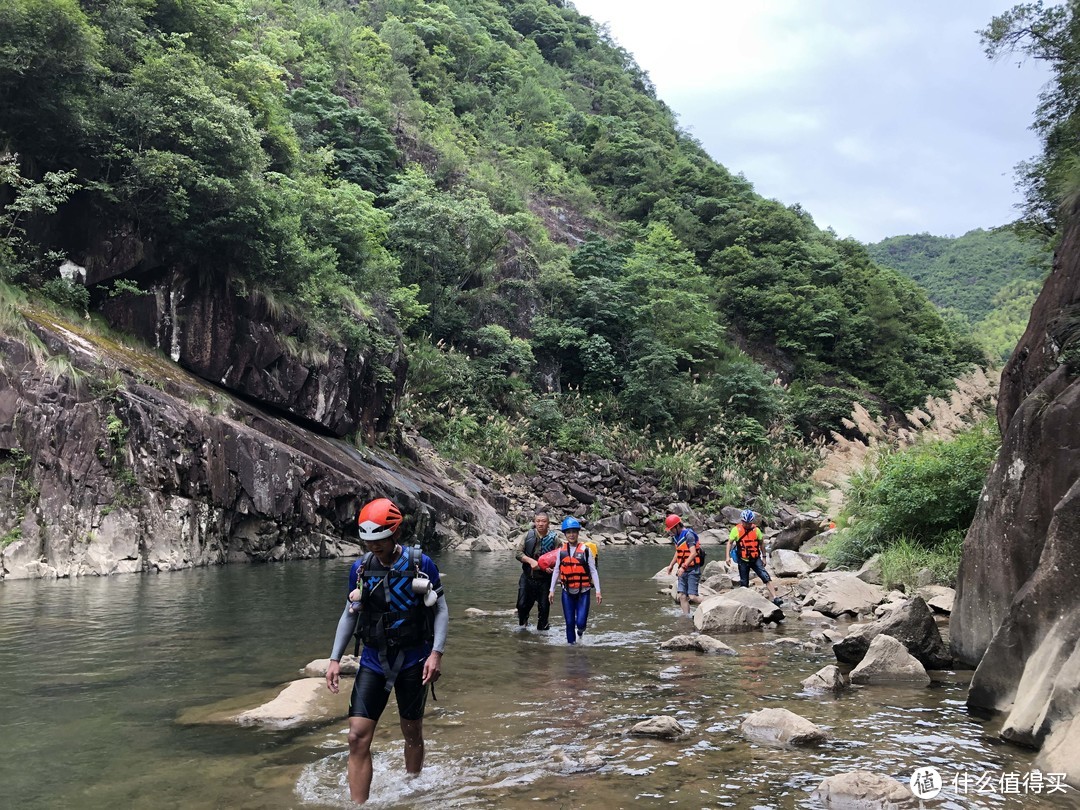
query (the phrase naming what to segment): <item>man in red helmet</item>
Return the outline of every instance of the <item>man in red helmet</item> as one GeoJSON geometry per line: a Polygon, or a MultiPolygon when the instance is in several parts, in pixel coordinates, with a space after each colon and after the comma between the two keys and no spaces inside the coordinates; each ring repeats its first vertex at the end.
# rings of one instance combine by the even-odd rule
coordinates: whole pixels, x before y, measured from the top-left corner
{"type": "Polygon", "coordinates": [[[681,517],[675,514],[669,514],[665,521],[665,526],[670,535],[675,546],[675,552],[672,560],[667,569],[668,574],[677,566],[677,594],[685,618],[690,616],[689,604],[697,604],[701,601],[698,595],[700,577],[703,560],[699,539],[694,531],[683,525],[681,517]]]}
{"type": "Polygon", "coordinates": [[[406,771],[412,775],[420,774],[424,759],[422,724],[428,686],[440,677],[449,616],[437,566],[417,547],[402,548],[398,543],[404,516],[393,502],[382,497],[363,506],[357,518],[358,537],[366,544],[368,552],[351,566],[349,602],[340,618],[326,676],[327,687],[336,695],[340,686],[340,661],[350,638],[356,635],[364,645],[350,700],[348,778],[351,799],[359,804],[368,801],[372,777],[371,745],[376,725],[388,701],[390,690],[395,692],[403,737],[406,771]]]}

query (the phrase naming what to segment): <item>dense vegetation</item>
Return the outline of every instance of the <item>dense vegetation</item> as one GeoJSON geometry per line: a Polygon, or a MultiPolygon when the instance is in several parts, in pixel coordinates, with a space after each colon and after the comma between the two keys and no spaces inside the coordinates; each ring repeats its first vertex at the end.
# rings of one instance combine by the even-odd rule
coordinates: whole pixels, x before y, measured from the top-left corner
{"type": "Polygon", "coordinates": [[[1070,217],[1080,197],[1080,12],[1075,1],[1045,5],[1042,0],[1019,4],[993,19],[981,35],[987,56],[995,59],[1014,52],[1039,60],[1049,67],[1052,77],[1040,95],[1032,126],[1042,141],[1042,153],[1018,166],[1019,184],[1025,194],[1024,215],[1020,223],[1025,229],[1052,236],[1060,234],[1062,222],[1070,217]]]}
{"type": "Polygon", "coordinates": [[[871,464],[852,477],[842,521],[846,524],[826,552],[839,565],[857,565],[875,553],[882,553],[893,582],[913,583],[917,567],[931,566],[939,582],[954,579],[963,537],[974,516],[984,482],[1000,445],[996,422],[989,418],[951,440],[926,442],[900,451],[883,450],[871,464]]]}
{"type": "Polygon", "coordinates": [[[991,357],[1006,360],[1025,329],[1032,305],[1050,268],[1051,258],[1046,240],[1031,236],[1021,239],[1011,227],[987,231],[978,229],[958,237],[943,237],[926,234],[894,236],[868,246],[868,252],[878,264],[898,271],[924,288],[931,300],[953,318],[959,316],[991,357]]]}
{"type": "MultiPolygon", "coordinates": [[[[664,470],[673,485],[733,500],[787,496],[814,459],[807,441],[838,425],[856,398],[877,409],[908,407],[939,391],[981,351],[946,322],[913,282],[874,264],[863,245],[817,229],[807,211],[760,198],[747,180],[719,166],[683,131],[630,55],[562,0],[382,0],[372,3],[324,0],[6,0],[0,11],[0,151],[18,155],[18,175],[0,202],[28,212],[9,228],[0,255],[5,280],[37,290],[50,281],[55,298],[79,297],[54,276],[60,253],[80,258],[97,230],[120,224],[154,247],[157,265],[227,278],[308,313],[308,322],[359,348],[405,334],[412,359],[403,421],[431,436],[443,450],[507,469],[523,469],[537,445],[620,454],[664,470]]],[[[143,263],[125,281],[136,284],[156,268],[143,263]]]]}

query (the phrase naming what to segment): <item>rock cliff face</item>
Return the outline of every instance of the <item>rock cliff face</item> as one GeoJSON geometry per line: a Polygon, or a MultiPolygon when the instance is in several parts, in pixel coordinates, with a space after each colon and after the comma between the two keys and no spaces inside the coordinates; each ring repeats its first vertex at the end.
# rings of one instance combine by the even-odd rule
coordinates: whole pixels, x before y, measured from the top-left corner
{"type": "Polygon", "coordinates": [[[388,429],[404,383],[407,365],[397,340],[380,354],[374,350],[362,353],[306,331],[306,324],[287,312],[275,313],[267,301],[237,294],[227,282],[218,280],[199,285],[189,275],[167,272],[141,281],[151,294],[127,294],[105,300],[101,310],[113,326],[169,354],[174,361],[199,376],[266,407],[278,409],[318,430],[339,437],[359,432],[369,443],[388,429]]]}
{"type": "MultiPolygon", "coordinates": [[[[969,705],[1009,713],[1001,735],[1025,745],[1041,746],[1053,732],[1043,756],[1061,755],[1062,740],[1072,739],[1073,764],[1080,739],[1080,460],[1080,222],[1066,233],[1050,276],[1034,308],[1026,333],[1003,373],[997,413],[1003,439],[1002,448],[983,491],[981,503],[965,541],[951,631],[953,655],[977,667],[969,695],[969,705]]],[[[1080,781],[1075,766],[1069,780],[1080,781]]]]}
{"type": "Polygon", "coordinates": [[[360,501],[380,494],[394,498],[411,518],[416,538],[429,546],[458,541],[462,535],[505,534],[504,520],[487,504],[460,487],[456,491],[422,465],[410,467],[389,456],[314,433],[294,421],[234,397],[151,352],[131,348],[37,312],[29,315],[31,328],[53,356],[47,363],[30,355],[33,339],[0,338],[4,361],[0,369],[0,578],[52,577],[171,569],[248,560],[273,560],[357,553],[348,531],[360,501]]]}

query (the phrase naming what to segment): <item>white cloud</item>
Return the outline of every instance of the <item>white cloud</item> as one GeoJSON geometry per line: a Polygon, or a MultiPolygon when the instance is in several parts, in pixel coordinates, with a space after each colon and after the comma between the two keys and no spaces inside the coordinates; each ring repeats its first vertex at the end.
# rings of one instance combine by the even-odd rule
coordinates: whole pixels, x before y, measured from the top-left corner
{"type": "Polygon", "coordinates": [[[609,25],[613,36],[651,76],[659,94],[678,114],[681,122],[722,165],[745,174],[761,194],[804,206],[819,224],[869,242],[900,232],[962,233],[973,228],[997,226],[1015,217],[1014,164],[1037,153],[1039,144],[1027,128],[1046,72],[1038,65],[987,61],[975,33],[1009,5],[996,0],[967,0],[963,3],[909,0],[903,4],[881,0],[834,0],[812,3],[801,0],[757,0],[753,2],[670,0],[662,4],[637,0],[575,0],[579,11],[609,25]]]}

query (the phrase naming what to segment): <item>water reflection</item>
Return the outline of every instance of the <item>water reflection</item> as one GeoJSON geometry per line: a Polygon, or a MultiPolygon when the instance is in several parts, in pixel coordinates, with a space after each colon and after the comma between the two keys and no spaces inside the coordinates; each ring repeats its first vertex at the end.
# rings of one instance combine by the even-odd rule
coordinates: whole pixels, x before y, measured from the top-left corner
{"type": "MultiPolygon", "coordinates": [[[[965,712],[963,685],[860,688],[835,697],[806,694],[798,682],[831,660],[831,653],[774,646],[780,635],[806,639],[812,629],[790,620],[782,630],[725,637],[738,657],[659,651],[659,642],[692,629],[648,579],[671,558],[667,548],[629,548],[604,551],[604,604],[593,607],[583,644],[570,647],[559,629],[518,631],[514,615],[468,619],[466,607],[495,611],[514,607],[519,567],[510,554],[445,555],[439,559],[453,616],[442,680],[425,722],[429,761],[420,779],[405,780],[398,724],[381,723],[374,744],[373,807],[409,807],[435,802],[447,807],[520,808],[548,801],[559,807],[813,807],[808,795],[825,775],[862,767],[905,780],[917,765],[937,764],[949,782],[955,772],[1027,772],[1031,754],[996,742],[994,726],[965,712]],[[745,743],[738,725],[751,710],[782,705],[829,729],[832,741],[817,749],[773,750],[745,743]],[[689,731],[675,743],[629,736],[634,723],[660,713],[675,716],[689,731]]],[[[346,561],[250,565],[137,577],[0,584],[0,778],[6,807],[346,807],[344,689],[340,720],[323,727],[286,731],[176,723],[180,712],[226,699],[238,701],[296,678],[299,666],[328,653],[345,586],[346,561]]],[[[937,807],[1080,807],[1073,796],[959,795],[950,785],[937,807]]]]}

